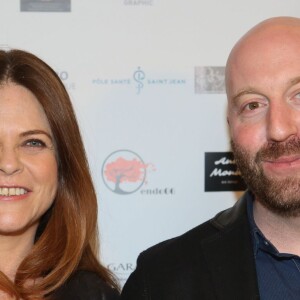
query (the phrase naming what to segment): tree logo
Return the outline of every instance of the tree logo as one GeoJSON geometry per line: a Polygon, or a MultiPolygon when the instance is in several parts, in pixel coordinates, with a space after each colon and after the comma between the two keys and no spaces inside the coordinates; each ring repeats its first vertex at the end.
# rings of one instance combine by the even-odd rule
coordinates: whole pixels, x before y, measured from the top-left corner
{"type": "Polygon", "coordinates": [[[109,155],[104,162],[102,168],[102,176],[104,183],[108,189],[117,194],[124,195],[133,193],[140,189],[144,183],[146,183],[147,170],[151,167],[153,171],[154,169],[153,164],[146,164],[139,155],[132,151],[128,150],[117,150],[109,155]]]}

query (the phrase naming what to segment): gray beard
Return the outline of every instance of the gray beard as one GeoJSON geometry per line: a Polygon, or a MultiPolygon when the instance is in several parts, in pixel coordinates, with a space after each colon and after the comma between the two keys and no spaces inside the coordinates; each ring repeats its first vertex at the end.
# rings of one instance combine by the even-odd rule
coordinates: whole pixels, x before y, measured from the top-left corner
{"type": "Polygon", "coordinates": [[[236,163],[248,187],[254,194],[257,200],[265,207],[278,215],[285,217],[294,217],[300,215],[300,177],[288,176],[282,180],[275,177],[267,177],[262,167],[262,159],[276,159],[283,155],[300,154],[300,139],[294,139],[287,142],[274,142],[270,143],[258,151],[254,158],[252,157],[247,150],[232,141],[231,143],[236,163]]]}

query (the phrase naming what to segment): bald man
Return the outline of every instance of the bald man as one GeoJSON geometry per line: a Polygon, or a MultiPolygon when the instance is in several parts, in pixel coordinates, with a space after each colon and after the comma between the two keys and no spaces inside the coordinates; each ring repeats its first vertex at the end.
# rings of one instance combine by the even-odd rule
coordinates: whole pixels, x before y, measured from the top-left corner
{"type": "Polygon", "coordinates": [[[239,40],[230,53],[226,67],[226,86],[228,102],[228,121],[232,147],[237,164],[249,189],[232,208],[220,213],[212,219],[181,236],[161,243],[145,251],[139,256],[136,270],[130,277],[123,290],[122,300],[192,300],[205,299],[252,300],[256,299],[269,300],[285,300],[300,299],[300,65],[300,18],[279,17],[266,20],[254,27],[239,40]]]}

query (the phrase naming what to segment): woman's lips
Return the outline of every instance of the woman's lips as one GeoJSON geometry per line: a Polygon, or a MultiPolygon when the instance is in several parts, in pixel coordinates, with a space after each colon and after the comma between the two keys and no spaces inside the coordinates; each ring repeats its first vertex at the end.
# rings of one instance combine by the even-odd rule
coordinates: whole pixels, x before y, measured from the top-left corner
{"type": "Polygon", "coordinates": [[[29,189],[23,187],[17,186],[0,186],[0,200],[20,200],[25,198],[29,195],[30,191],[29,189]]]}

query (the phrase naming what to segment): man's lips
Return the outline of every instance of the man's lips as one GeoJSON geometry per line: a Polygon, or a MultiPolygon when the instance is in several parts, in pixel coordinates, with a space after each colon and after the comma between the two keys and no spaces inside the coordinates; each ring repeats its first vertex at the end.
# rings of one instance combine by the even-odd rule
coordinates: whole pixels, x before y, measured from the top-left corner
{"type": "Polygon", "coordinates": [[[262,161],[264,166],[267,170],[276,171],[280,171],[298,169],[300,168],[300,155],[296,155],[282,156],[278,158],[274,159],[265,159],[262,161]]]}
{"type": "Polygon", "coordinates": [[[282,156],[276,159],[264,159],[264,162],[270,163],[281,164],[281,163],[284,164],[290,164],[299,160],[300,160],[300,155],[297,154],[297,155],[282,156]]]}

